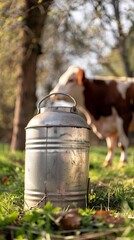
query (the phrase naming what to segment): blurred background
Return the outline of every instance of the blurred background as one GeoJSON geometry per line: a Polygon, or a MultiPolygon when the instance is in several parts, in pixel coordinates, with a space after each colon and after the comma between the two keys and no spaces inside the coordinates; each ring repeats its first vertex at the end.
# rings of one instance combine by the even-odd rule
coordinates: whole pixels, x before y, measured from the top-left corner
{"type": "MultiPolygon", "coordinates": [[[[101,76],[126,77],[134,78],[134,0],[127,1],[123,0],[79,0],[75,1],[67,0],[8,0],[4,1],[0,0],[0,97],[0,142],[11,144],[11,150],[23,150],[25,143],[25,128],[28,122],[36,112],[36,107],[38,100],[47,95],[54,86],[63,72],[71,65],[76,65],[81,67],[85,70],[87,77],[92,78],[97,75],[101,76]]],[[[93,143],[98,144],[102,142],[93,135],[92,139],[93,143]]],[[[133,143],[134,127],[130,132],[130,137],[131,143],[133,143]]]]}

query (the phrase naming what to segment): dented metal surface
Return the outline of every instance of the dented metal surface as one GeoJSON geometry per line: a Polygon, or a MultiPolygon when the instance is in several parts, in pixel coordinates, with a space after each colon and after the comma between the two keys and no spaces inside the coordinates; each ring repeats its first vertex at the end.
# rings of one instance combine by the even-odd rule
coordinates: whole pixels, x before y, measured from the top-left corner
{"type": "Polygon", "coordinates": [[[43,207],[47,201],[51,201],[56,206],[66,207],[69,206],[86,207],[86,201],[89,166],[89,128],[86,122],[77,112],[76,108],[72,107],[51,107],[45,108],[43,107],[40,111],[28,124],[26,128],[26,140],[25,163],[25,207],[43,207]]]}

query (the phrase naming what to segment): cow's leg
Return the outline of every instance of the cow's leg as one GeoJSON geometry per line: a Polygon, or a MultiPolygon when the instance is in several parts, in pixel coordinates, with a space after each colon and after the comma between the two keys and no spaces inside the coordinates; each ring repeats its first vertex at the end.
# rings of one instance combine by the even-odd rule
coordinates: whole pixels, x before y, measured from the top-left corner
{"type": "Polygon", "coordinates": [[[115,149],[117,145],[117,134],[115,134],[111,136],[106,138],[107,147],[108,151],[107,155],[105,159],[104,165],[102,166],[107,167],[111,165],[112,165],[112,161],[114,156],[115,149]]]}
{"type": "Polygon", "coordinates": [[[118,145],[121,149],[120,162],[119,167],[123,167],[127,162],[127,151],[129,144],[128,131],[130,122],[132,118],[132,115],[126,117],[128,118],[124,120],[122,124],[118,125],[120,126],[119,133],[119,140],[118,145]]]}
{"type": "Polygon", "coordinates": [[[121,138],[121,140],[118,145],[119,146],[121,150],[120,161],[119,167],[123,167],[127,162],[127,150],[129,142],[128,137],[124,135],[123,137],[125,138],[121,138]]]}

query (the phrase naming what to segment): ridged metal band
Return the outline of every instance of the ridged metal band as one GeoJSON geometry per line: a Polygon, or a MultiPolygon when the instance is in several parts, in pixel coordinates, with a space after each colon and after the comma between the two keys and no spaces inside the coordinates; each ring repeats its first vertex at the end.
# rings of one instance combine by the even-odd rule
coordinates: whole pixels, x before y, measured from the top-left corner
{"type": "MultiPolygon", "coordinates": [[[[85,191],[73,192],[56,193],[49,192],[48,191],[47,196],[46,198],[50,200],[51,199],[57,201],[62,198],[63,199],[66,201],[70,201],[70,202],[74,201],[74,202],[78,200],[79,201],[81,200],[82,202],[84,195],[85,197],[87,193],[86,189],[85,191]]],[[[36,202],[37,200],[37,202],[41,200],[43,198],[44,194],[43,192],[39,192],[35,191],[25,190],[25,201],[29,201],[31,200],[36,202]]]]}
{"type": "Polygon", "coordinates": [[[68,140],[69,141],[62,140],[62,141],[58,139],[54,139],[50,140],[47,139],[43,140],[27,140],[26,143],[26,149],[38,150],[37,149],[43,150],[45,151],[47,149],[69,149],[67,148],[72,149],[88,149],[89,147],[89,141],[76,141],[72,140],[74,141],[68,140]]]}

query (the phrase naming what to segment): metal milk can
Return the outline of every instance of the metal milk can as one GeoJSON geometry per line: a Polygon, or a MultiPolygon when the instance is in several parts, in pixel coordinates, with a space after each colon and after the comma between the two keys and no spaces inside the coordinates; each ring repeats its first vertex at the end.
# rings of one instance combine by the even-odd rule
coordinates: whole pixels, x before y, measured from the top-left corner
{"type": "Polygon", "coordinates": [[[44,102],[54,94],[61,94],[63,93],[55,93],[48,95],[38,103],[38,114],[31,119],[26,128],[25,166],[25,191],[24,196],[25,208],[34,207],[43,207],[48,201],[52,202],[54,206],[67,207],[86,207],[86,201],[88,180],[89,168],[89,127],[84,118],[79,115],[76,106],[76,100],[69,95],[65,94],[68,97],[72,99],[73,103],[73,107],[66,107],[62,106],[56,107],[52,106],[48,107],[41,107],[42,102],[44,102]]]}

